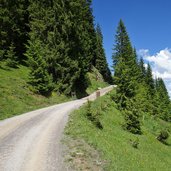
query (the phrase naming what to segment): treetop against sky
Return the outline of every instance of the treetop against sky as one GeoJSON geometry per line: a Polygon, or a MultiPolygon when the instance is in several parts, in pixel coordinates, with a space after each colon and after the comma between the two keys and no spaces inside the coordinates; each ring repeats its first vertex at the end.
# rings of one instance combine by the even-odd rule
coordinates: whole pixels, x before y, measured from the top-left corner
{"type": "Polygon", "coordinates": [[[125,0],[116,1],[110,0],[105,1],[93,0],[93,12],[95,19],[95,23],[99,23],[101,25],[102,31],[104,38],[104,46],[106,53],[109,65],[112,66],[112,60],[111,58],[112,54],[112,50],[115,38],[114,36],[119,20],[122,19],[126,26],[132,43],[135,47],[139,56],[143,57],[146,63],[150,63],[152,65],[153,73],[154,77],[162,77],[165,82],[170,95],[171,97],[171,39],[169,35],[171,35],[171,21],[170,23],[171,15],[170,7],[171,5],[171,0],[139,0],[141,1],[133,0],[129,1],[125,0]]]}

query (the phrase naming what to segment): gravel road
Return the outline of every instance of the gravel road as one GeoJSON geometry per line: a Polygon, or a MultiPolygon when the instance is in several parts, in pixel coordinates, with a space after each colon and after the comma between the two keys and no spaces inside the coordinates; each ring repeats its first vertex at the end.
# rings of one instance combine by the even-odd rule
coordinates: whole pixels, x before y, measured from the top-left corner
{"type": "MultiPolygon", "coordinates": [[[[68,102],[41,109],[18,116],[2,121],[0,121],[0,171],[65,171],[70,170],[65,167],[62,157],[61,144],[61,139],[65,125],[67,121],[69,113],[78,108],[89,100],[94,100],[96,97],[96,93],[93,94],[85,98],[78,100],[68,102]]],[[[102,96],[113,89],[113,86],[108,87],[100,90],[102,96]]]]}

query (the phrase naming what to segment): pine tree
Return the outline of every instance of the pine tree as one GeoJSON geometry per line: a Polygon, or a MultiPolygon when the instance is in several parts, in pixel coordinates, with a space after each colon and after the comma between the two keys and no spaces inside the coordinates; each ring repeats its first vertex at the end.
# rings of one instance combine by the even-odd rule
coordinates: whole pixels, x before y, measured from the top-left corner
{"type": "Polygon", "coordinates": [[[13,43],[12,42],[11,47],[10,45],[8,52],[7,50],[6,58],[7,56],[6,64],[10,67],[17,68],[18,63],[17,58],[15,51],[15,48],[13,43]]]}
{"type": "Polygon", "coordinates": [[[135,74],[134,70],[136,67],[136,61],[131,43],[125,27],[121,19],[120,21],[117,29],[116,38],[116,44],[114,48],[113,58],[114,74],[114,80],[117,85],[118,102],[119,102],[122,108],[125,108],[127,99],[133,98],[135,94],[136,85],[135,78],[135,74]]]}
{"type": "Polygon", "coordinates": [[[58,85],[56,87],[59,91],[69,95],[71,92],[76,91],[76,82],[80,77],[82,66],[80,63],[83,62],[80,60],[81,54],[82,50],[80,45],[79,47],[79,35],[77,35],[76,22],[77,24],[77,13],[80,8],[76,8],[80,4],[77,2],[59,0],[61,1],[55,1],[54,4],[53,8],[54,14],[54,21],[52,41],[49,41],[50,47],[52,54],[48,56],[47,60],[49,67],[49,72],[52,73],[54,82],[58,85]]]}
{"type": "Polygon", "coordinates": [[[154,81],[152,73],[152,70],[150,64],[148,64],[146,73],[146,77],[145,80],[146,78],[146,83],[148,87],[150,97],[151,96],[152,97],[153,96],[155,92],[154,93],[155,88],[154,85],[154,81]]]}
{"type": "Polygon", "coordinates": [[[107,64],[105,52],[103,46],[103,37],[99,23],[96,28],[96,34],[97,44],[96,42],[97,49],[96,53],[95,66],[99,71],[102,75],[105,81],[109,83],[112,83],[112,79],[110,69],[108,68],[108,64],[107,64]]]}
{"type": "Polygon", "coordinates": [[[140,113],[139,109],[137,109],[134,103],[136,102],[132,100],[128,100],[130,101],[127,101],[127,107],[124,111],[123,109],[123,113],[125,117],[125,124],[123,125],[124,129],[125,129],[134,134],[139,134],[143,133],[141,131],[141,127],[139,126],[141,126],[139,118],[140,117],[139,115],[139,111],[140,113]]]}
{"type": "Polygon", "coordinates": [[[28,65],[29,65],[31,70],[30,75],[30,83],[33,87],[35,92],[39,93],[46,96],[50,96],[53,89],[54,89],[54,85],[53,84],[51,74],[50,76],[47,70],[47,65],[45,60],[44,59],[44,51],[42,48],[41,43],[43,42],[36,40],[34,41],[36,42],[30,41],[29,42],[29,46],[26,55],[28,58],[28,65]]]}
{"type": "Polygon", "coordinates": [[[146,114],[149,110],[148,94],[148,90],[147,86],[148,87],[145,80],[146,78],[146,70],[144,62],[145,61],[141,58],[140,57],[140,61],[136,62],[138,63],[137,67],[138,65],[137,79],[138,85],[136,90],[135,103],[135,104],[139,110],[142,115],[144,115],[145,112],[146,114]]]}
{"type": "Polygon", "coordinates": [[[96,50],[96,35],[94,25],[94,18],[93,18],[91,5],[92,1],[90,0],[76,0],[78,1],[74,1],[77,5],[69,9],[73,9],[73,13],[75,17],[74,18],[76,19],[73,19],[74,23],[74,27],[73,31],[74,31],[76,36],[75,37],[76,39],[75,44],[75,48],[72,49],[78,54],[76,55],[79,63],[79,67],[81,68],[80,77],[77,79],[76,84],[77,85],[83,85],[81,86],[77,86],[77,92],[81,91],[83,92],[86,90],[88,83],[86,76],[86,73],[91,70],[92,64],[94,60],[96,53],[95,48],[96,50]]]}
{"type": "Polygon", "coordinates": [[[28,9],[30,14],[29,19],[30,17],[29,24],[30,30],[29,35],[29,39],[27,47],[26,55],[28,59],[28,64],[31,69],[30,75],[30,82],[31,84],[37,92],[41,94],[46,96],[50,95],[52,91],[54,88],[54,86],[52,82],[52,77],[50,73],[48,71],[47,58],[51,49],[49,49],[48,42],[51,35],[52,29],[52,24],[53,24],[51,20],[53,19],[52,10],[52,1],[47,1],[49,2],[34,0],[30,0],[30,5],[28,9]]]}
{"type": "Polygon", "coordinates": [[[116,44],[114,50],[113,56],[114,72],[114,80],[117,85],[116,94],[117,92],[117,103],[119,104],[120,108],[124,112],[125,116],[125,122],[126,120],[125,126],[127,130],[133,133],[141,133],[140,126],[139,118],[139,114],[138,111],[134,105],[135,97],[136,93],[137,83],[136,79],[137,79],[138,68],[136,56],[135,52],[132,47],[129,37],[123,22],[124,21],[120,20],[117,30],[116,37],[116,44]]]}
{"type": "Polygon", "coordinates": [[[157,107],[158,109],[158,116],[162,119],[168,121],[170,121],[171,120],[170,107],[170,100],[165,84],[162,78],[158,78],[157,80],[156,78],[156,93],[158,105],[157,107]]]}
{"type": "Polygon", "coordinates": [[[144,65],[145,65],[144,62],[143,58],[140,58],[139,64],[140,72],[140,81],[141,83],[145,81],[146,73],[146,69],[144,65]]]}
{"type": "Polygon", "coordinates": [[[93,19],[92,12],[90,7],[91,1],[82,0],[70,1],[64,1],[60,0],[55,2],[54,5],[55,20],[54,27],[54,33],[53,44],[52,46],[54,50],[55,56],[51,55],[48,59],[49,66],[49,70],[53,75],[54,80],[58,85],[58,89],[65,92],[69,94],[73,91],[77,92],[81,91],[83,92],[87,88],[87,84],[86,73],[90,70],[91,66],[91,62],[95,52],[93,47],[95,43],[96,37],[93,23],[93,19]],[[68,75],[68,77],[65,76],[68,75]]]}

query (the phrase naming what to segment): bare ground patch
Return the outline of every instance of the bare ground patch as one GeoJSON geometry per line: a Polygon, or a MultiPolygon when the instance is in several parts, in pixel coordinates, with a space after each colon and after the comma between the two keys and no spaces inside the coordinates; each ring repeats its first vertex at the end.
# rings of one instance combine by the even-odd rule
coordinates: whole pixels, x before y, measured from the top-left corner
{"type": "Polygon", "coordinates": [[[83,140],[78,139],[74,139],[67,136],[65,136],[64,140],[63,138],[64,150],[64,158],[66,163],[72,170],[79,171],[103,171],[105,166],[107,163],[106,161],[102,161],[100,158],[100,152],[99,152],[88,144],[83,140]]]}

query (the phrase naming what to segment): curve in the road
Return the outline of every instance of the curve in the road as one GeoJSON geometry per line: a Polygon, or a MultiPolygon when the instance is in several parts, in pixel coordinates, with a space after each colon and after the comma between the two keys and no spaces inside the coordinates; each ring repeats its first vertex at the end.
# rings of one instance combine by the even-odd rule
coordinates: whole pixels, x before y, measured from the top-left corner
{"type": "MultiPolygon", "coordinates": [[[[96,99],[96,93],[93,94],[85,98],[61,104],[56,105],[38,110],[8,119],[0,122],[0,171],[63,171],[68,169],[64,167],[64,164],[61,153],[61,144],[60,142],[63,131],[68,118],[68,114],[72,111],[78,108],[89,100],[93,100],[96,99]]],[[[105,94],[113,89],[113,86],[109,86],[109,87],[99,90],[101,95],[105,94]]]]}

